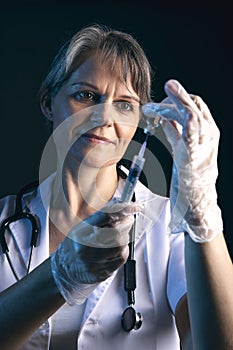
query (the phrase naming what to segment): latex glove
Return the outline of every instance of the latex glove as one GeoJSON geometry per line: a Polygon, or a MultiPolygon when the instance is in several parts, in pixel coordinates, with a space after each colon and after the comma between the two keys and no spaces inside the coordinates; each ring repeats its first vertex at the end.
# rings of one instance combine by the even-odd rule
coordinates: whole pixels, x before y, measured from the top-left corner
{"type": "Polygon", "coordinates": [[[149,116],[161,116],[163,128],[166,136],[171,145],[174,159],[170,192],[171,204],[171,219],[170,228],[172,233],[177,233],[183,231],[188,233],[195,242],[204,242],[212,240],[216,235],[222,232],[223,226],[221,211],[217,204],[216,181],[218,175],[217,162],[218,145],[220,133],[215,123],[207,106],[199,96],[189,95],[181,85],[176,80],[170,80],[165,85],[165,91],[168,96],[161,104],[157,104],[149,103],[143,107],[143,113],[149,116]]]}
{"type": "Polygon", "coordinates": [[[118,268],[124,263],[128,256],[128,252],[129,232],[132,226],[134,219],[134,214],[142,210],[142,206],[137,203],[120,203],[115,200],[110,202],[107,206],[100,211],[90,216],[85,220],[73,227],[67,236],[51,256],[52,273],[58,289],[68,304],[82,304],[101,281],[106,279],[118,268]]]}

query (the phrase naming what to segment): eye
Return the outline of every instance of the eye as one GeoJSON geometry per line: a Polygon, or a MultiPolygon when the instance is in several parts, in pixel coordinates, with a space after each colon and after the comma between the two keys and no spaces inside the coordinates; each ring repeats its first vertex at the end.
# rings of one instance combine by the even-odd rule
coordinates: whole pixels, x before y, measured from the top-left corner
{"type": "Polygon", "coordinates": [[[133,111],[133,109],[134,109],[132,104],[126,101],[117,101],[119,102],[115,102],[115,104],[117,107],[119,109],[123,111],[133,111]]]}
{"type": "Polygon", "coordinates": [[[101,97],[97,94],[93,92],[87,90],[83,90],[75,93],[74,96],[77,101],[84,102],[99,102],[100,98],[101,97]]]}

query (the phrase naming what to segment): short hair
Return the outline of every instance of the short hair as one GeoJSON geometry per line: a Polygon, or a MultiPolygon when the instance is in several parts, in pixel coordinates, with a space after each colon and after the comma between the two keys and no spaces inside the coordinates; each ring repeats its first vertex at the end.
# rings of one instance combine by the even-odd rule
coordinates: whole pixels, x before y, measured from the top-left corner
{"type": "Polygon", "coordinates": [[[64,83],[79,66],[89,57],[98,51],[98,56],[102,63],[108,62],[113,72],[117,65],[120,64],[120,71],[121,77],[125,82],[129,73],[130,75],[132,86],[135,91],[139,96],[141,105],[151,100],[151,74],[152,72],[150,64],[142,48],[137,41],[132,35],[125,33],[121,31],[115,30],[103,25],[96,24],[90,26],[84,27],[79,31],[61,47],[54,59],[47,75],[41,85],[39,92],[40,98],[46,95],[49,100],[56,95],[64,83]]]}

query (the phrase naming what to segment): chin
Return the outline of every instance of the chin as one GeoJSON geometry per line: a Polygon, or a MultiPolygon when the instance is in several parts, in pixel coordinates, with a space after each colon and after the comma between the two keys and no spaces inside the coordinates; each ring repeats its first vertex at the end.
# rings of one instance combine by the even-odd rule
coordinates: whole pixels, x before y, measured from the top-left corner
{"type": "Polygon", "coordinates": [[[119,160],[119,158],[115,158],[110,160],[103,157],[100,159],[90,157],[85,157],[81,163],[80,164],[80,168],[83,167],[87,168],[85,167],[96,169],[101,169],[112,166],[117,164],[119,160]]]}

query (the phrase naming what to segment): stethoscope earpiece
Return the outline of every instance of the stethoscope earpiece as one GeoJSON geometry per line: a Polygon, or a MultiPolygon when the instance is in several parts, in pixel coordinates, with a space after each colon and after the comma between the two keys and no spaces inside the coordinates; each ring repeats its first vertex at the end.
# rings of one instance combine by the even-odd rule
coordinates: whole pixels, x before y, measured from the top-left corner
{"type": "Polygon", "coordinates": [[[141,326],[142,324],[143,318],[140,312],[136,312],[134,308],[130,306],[124,310],[124,311],[121,318],[121,324],[124,331],[128,332],[134,329],[134,330],[138,330],[141,326]]]}

